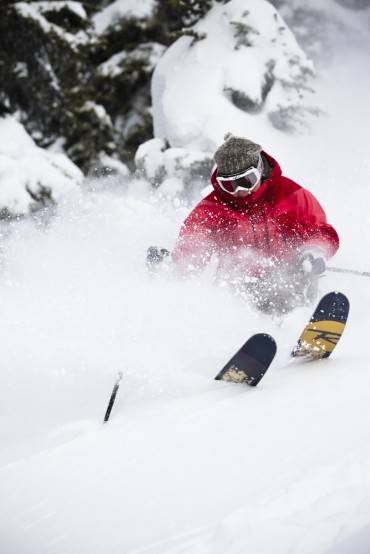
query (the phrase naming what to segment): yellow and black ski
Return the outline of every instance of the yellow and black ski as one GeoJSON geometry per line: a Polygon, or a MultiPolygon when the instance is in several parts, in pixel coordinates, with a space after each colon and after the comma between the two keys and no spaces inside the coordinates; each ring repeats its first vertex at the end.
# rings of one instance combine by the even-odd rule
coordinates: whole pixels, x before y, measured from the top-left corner
{"type": "Polygon", "coordinates": [[[309,322],[306,326],[291,354],[292,357],[299,357],[308,360],[315,360],[329,357],[340,340],[346,324],[349,312],[349,302],[346,296],[339,292],[332,292],[325,295],[320,301],[309,322]]]}

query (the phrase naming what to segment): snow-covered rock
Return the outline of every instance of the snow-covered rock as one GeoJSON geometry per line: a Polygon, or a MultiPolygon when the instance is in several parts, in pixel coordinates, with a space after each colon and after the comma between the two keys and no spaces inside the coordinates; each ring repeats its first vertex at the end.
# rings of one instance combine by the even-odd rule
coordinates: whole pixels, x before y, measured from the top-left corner
{"type": "Polygon", "coordinates": [[[71,160],[62,153],[50,152],[37,146],[34,141],[21,124],[13,117],[0,118],[0,212],[3,217],[24,215],[48,201],[57,202],[67,193],[75,188],[83,180],[83,174],[71,160]]]}
{"type": "Polygon", "coordinates": [[[208,178],[214,164],[211,152],[203,152],[199,150],[192,150],[185,148],[168,148],[168,143],[164,140],[159,138],[155,138],[147,141],[139,147],[135,157],[135,162],[138,169],[143,172],[146,178],[155,186],[163,185],[166,179],[166,193],[173,194],[184,191],[184,187],[177,186],[180,179],[187,189],[197,186],[198,182],[208,178]]]}
{"type": "Polygon", "coordinates": [[[309,103],[304,99],[308,76],[314,72],[313,65],[299,46],[290,30],[274,7],[266,0],[232,0],[226,4],[218,4],[199,22],[194,27],[194,31],[206,37],[194,42],[191,37],[183,37],[170,47],[157,66],[153,76],[152,87],[155,137],[167,139],[172,147],[193,147],[202,150],[212,150],[222,139],[226,127],[230,127],[239,134],[252,133],[260,123],[260,119],[271,120],[277,127],[285,129],[297,125],[294,112],[307,109],[309,103]],[[287,110],[293,113],[286,120],[283,116],[287,110]]]}

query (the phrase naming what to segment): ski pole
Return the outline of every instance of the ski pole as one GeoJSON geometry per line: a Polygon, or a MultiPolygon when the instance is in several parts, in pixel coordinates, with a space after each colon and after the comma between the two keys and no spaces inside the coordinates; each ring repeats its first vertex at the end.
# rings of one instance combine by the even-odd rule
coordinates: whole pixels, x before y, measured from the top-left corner
{"type": "Polygon", "coordinates": [[[109,419],[112,408],[119,388],[122,377],[123,376],[122,372],[118,372],[116,380],[113,389],[107,409],[105,415],[104,419],[104,423],[106,423],[109,419]]]}
{"type": "Polygon", "coordinates": [[[326,267],[327,272],[328,271],[341,273],[357,275],[361,276],[370,277],[370,272],[347,269],[338,268],[334,267],[326,267]]]}

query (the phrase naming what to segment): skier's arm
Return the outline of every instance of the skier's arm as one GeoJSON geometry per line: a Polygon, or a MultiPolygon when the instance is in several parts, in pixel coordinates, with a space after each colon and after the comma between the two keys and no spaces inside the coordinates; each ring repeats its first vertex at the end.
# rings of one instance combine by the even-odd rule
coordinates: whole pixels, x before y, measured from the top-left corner
{"type": "Polygon", "coordinates": [[[333,227],[327,222],[326,215],[320,204],[314,196],[303,188],[294,193],[294,202],[290,202],[289,209],[279,217],[279,226],[283,233],[291,243],[301,251],[312,251],[321,252],[324,259],[328,260],[335,254],[339,247],[339,238],[337,233],[333,227]]]}
{"type": "Polygon", "coordinates": [[[178,273],[184,275],[202,270],[208,263],[215,249],[215,237],[213,232],[214,218],[210,211],[201,206],[197,206],[186,219],[181,227],[178,239],[172,254],[172,260],[178,273]]]}

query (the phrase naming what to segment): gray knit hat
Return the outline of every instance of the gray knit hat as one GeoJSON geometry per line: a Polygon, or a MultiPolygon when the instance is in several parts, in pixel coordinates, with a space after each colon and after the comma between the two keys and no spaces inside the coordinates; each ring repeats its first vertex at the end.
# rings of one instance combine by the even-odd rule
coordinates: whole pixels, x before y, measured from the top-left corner
{"type": "Polygon", "coordinates": [[[257,166],[262,148],[261,146],[245,138],[233,135],[232,133],[227,133],[224,137],[225,142],[218,148],[214,156],[217,167],[218,174],[225,176],[237,174],[242,172],[252,166],[258,167],[257,166]]]}

